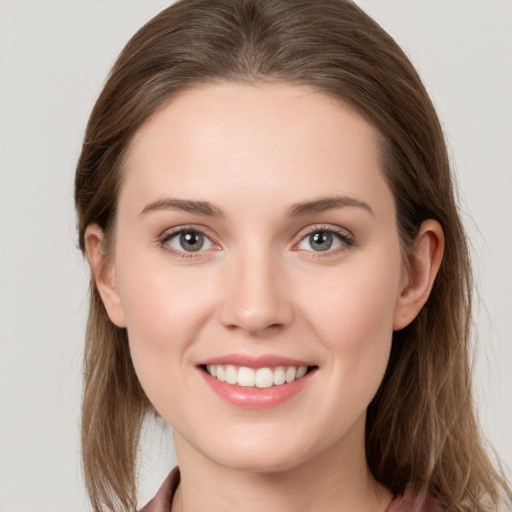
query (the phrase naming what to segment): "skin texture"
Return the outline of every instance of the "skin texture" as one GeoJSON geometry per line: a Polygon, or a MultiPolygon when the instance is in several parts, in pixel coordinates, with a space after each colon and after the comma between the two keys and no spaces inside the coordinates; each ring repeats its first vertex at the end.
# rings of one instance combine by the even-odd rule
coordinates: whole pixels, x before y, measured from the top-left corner
{"type": "Polygon", "coordinates": [[[409,266],[403,260],[396,227],[394,199],[380,169],[376,130],[351,109],[308,88],[281,84],[244,85],[223,83],[189,90],[171,101],[143,126],[133,141],[120,194],[113,255],[105,262],[101,255],[102,232],[96,225],[89,226],[86,237],[89,259],[109,317],[118,326],[127,327],[132,358],[139,379],[153,406],[173,428],[182,481],[172,510],[339,510],[383,511],[392,497],[371,479],[366,466],[364,448],[365,412],[383,377],[388,360],[393,330],[402,328],[413,319],[427,299],[442,256],[443,238],[441,227],[434,221],[423,222],[409,266]],[[257,409],[240,408],[222,399],[207,386],[199,362],[232,353],[253,355],[272,354],[303,360],[318,367],[300,393],[276,407],[257,409]],[[294,204],[334,197],[349,198],[367,206],[350,205],[289,216],[294,204]],[[169,233],[184,228],[203,231],[207,237],[202,250],[187,253],[179,244],[179,235],[169,240],[169,233]],[[154,205],[169,198],[212,203],[218,216],[154,205]],[[331,229],[341,232],[330,250],[314,251],[309,233],[331,229]]]}

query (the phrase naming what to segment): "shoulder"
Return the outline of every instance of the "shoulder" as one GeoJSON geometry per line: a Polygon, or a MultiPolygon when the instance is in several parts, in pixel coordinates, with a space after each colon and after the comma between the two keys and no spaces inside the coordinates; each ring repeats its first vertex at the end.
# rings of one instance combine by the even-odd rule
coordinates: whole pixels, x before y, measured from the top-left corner
{"type": "Polygon", "coordinates": [[[172,500],[180,481],[179,467],[175,467],[168,476],[160,488],[155,496],[140,512],[170,512],[170,508],[172,500]]]}
{"type": "Polygon", "coordinates": [[[398,496],[390,503],[385,512],[437,512],[437,508],[433,499],[423,496],[423,497],[415,495],[412,489],[408,488],[403,495],[398,496]]]}
{"type": "MultiPolygon", "coordinates": [[[[175,467],[168,476],[153,499],[144,506],[139,512],[170,512],[171,503],[180,481],[179,467],[175,467]]],[[[424,498],[414,497],[411,489],[407,489],[405,493],[394,498],[387,508],[385,512],[436,512],[436,508],[433,501],[429,498],[424,498]]]]}

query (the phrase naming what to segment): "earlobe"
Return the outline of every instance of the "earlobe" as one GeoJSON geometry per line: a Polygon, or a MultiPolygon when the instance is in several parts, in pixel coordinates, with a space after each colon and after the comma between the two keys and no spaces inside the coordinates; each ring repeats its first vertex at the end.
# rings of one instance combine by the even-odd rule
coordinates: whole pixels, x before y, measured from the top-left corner
{"type": "Polygon", "coordinates": [[[417,235],[409,261],[409,267],[405,272],[405,282],[397,301],[394,320],[393,329],[398,330],[402,329],[412,322],[427,301],[442,261],[444,246],[444,235],[441,225],[432,218],[423,222],[417,235]]]}
{"type": "Polygon", "coordinates": [[[126,323],[124,311],[117,285],[115,271],[115,266],[113,262],[106,259],[104,252],[104,235],[102,229],[96,224],[91,224],[86,229],[84,238],[87,255],[91,270],[93,276],[98,290],[110,320],[118,327],[126,327],[126,323]]]}

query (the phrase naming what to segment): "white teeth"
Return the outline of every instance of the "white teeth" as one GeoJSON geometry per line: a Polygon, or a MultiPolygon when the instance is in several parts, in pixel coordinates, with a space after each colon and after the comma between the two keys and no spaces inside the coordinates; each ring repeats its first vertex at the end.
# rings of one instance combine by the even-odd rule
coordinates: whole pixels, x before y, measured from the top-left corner
{"type": "Polygon", "coordinates": [[[222,365],[217,365],[216,378],[220,381],[224,382],[226,380],[225,373],[225,367],[221,366],[222,365]]]}
{"type": "Polygon", "coordinates": [[[269,368],[261,368],[256,371],[256,387],[261,388],[267,388],[273,386],[273,371],[269,368]]]}
{"type": "Polygon", "coordinates": [[[274,372],[273,381],[274,385],[281,385],[285,383],[286,381],[285,374],[285,370],[283,367],[279,367],[274,370],[274,372]]]}
{"type": "Polygon", "coordinates": [[[247,387],[267,388],[293,382],[305,376],[307,372],[307,366],[302,366],[297,368],[292,366],[286,367],[281,366],[274,368],[264,367],[256,370],[248,367],[236,367],[233,365],[207,365],[206,369],[209,375],[229,384],[247,387]]]}
{"type": "Polygon", "coordinates": [[[288,367],[285,374],[285,378],[287,383],[293,382],[295,380],[296,376],[296,368],[292,367],[288,367]]]}
{"type": "Polygon", "coordinates": [[[238,380],[238,373],[237,369],[233,366],[232,365],[228,365],[227,367],[226,365],[226,373],[225,371],[226,382],[229,384],[237,384],[238,380]]]}
{"type": "Polygon", "coordinates": [[[296,379],[299,379],[303,377],[307,372],[307,367],[303,366],[297,369],[296,375],[296,379]]]}
{"type": "Polygon", "coordinates": [[[250,368],[244,367],[240,367],[238,374],[238,385],[246,387],[254,387],[256,379],[256,375],[254,370],[250,368]]]}

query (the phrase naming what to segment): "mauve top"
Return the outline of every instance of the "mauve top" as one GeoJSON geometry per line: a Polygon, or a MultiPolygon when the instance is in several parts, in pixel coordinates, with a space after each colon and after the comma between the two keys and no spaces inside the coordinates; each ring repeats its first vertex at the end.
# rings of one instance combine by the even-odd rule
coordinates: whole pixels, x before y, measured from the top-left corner
{"type": "MultiPolygon", "coordinates": [[[[171,472],[162,485],[155,496],[140,512],[169,512],[173,497],[180,481],[179,469],[176,467],[171,472]]],[[[393,499],[384,512],[434,512],[435,508],[430,500],[424,500],[420,503],[412,499],[412,496],[407,497],[407,492],[405,496],[399,496],[393,499]]]]}

